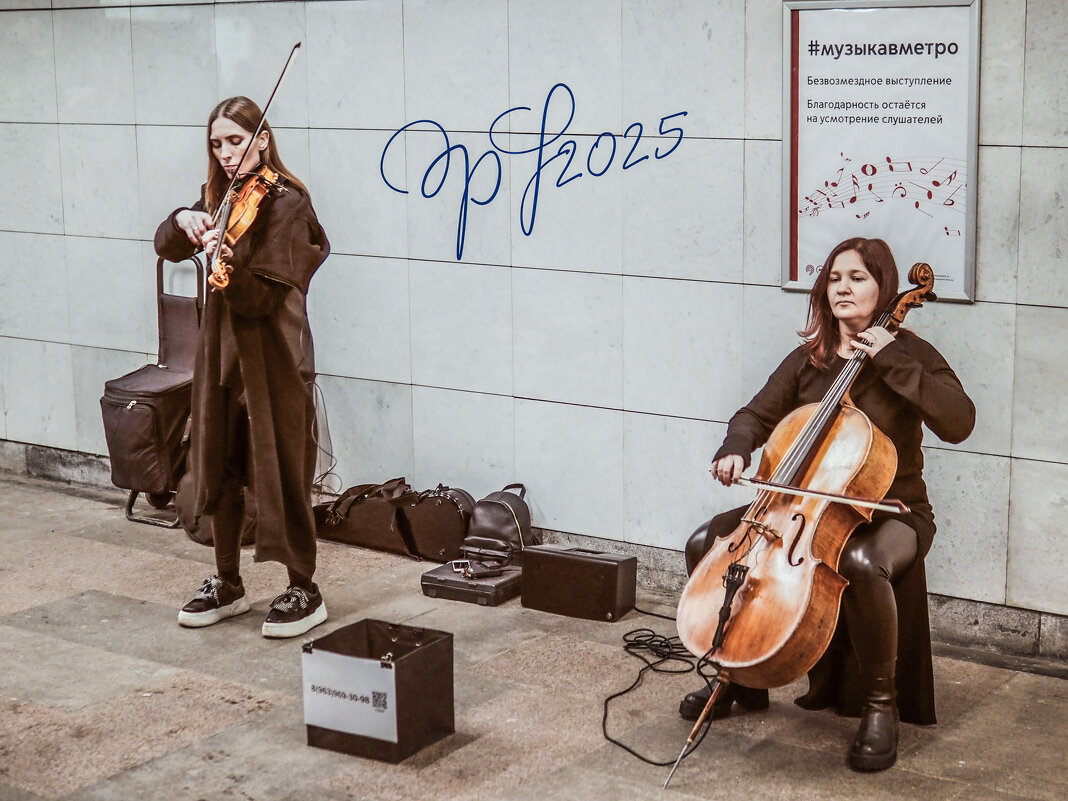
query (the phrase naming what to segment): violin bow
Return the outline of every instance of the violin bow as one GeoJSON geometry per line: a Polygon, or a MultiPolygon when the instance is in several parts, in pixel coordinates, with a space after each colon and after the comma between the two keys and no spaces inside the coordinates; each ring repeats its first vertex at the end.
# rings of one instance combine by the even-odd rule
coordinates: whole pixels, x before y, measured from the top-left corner
{"type": "Polygon", "coordinates": [[[228,220],[223,218],[230,216],[222,214],[224,208],[228,207],[227,199],[240,176],[240,167],[256,139],[262,131],[268,111],[281,84],[302,42],[297,42],[292,48],[285,64],[263,109],[255,130],[248,142],[232,178],[222,196],[224,200],[217,211],[216,225],[219,230],[216,245],[208,263],[211,269],[208,281],[215,287],[224,288],[229,281],[224,272],[217,277],[215,268],[222,245],[228,220]]]}
{"type": "Polygon", "coordinates": [[[770,489],[786,494],[830,500],[834,502],[844,503],[880,511],[901,514],[909,513],[911,509],[899,499],[886,499],[878,500],[861,498],[809,489],[800,488],[768,481],[739,477],[736,482],[741,485],[770,489]]]}

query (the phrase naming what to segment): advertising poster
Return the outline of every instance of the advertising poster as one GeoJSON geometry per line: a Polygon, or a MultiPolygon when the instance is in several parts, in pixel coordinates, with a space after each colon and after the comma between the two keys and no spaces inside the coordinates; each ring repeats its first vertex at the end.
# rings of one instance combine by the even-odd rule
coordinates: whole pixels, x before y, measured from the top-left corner
{"type": "Polygon", "coordinates": [[[971,301],[974,281],[979,0],[857,2],[795,2],[784,3],[785,92],[784,125],[784,288],[809,289],[831,248],[849,236],[882,237],[892,248],[906,289],[905,277],[914,262],[930,263],[936,277],[935,292],[941,300],[971,301]]]}

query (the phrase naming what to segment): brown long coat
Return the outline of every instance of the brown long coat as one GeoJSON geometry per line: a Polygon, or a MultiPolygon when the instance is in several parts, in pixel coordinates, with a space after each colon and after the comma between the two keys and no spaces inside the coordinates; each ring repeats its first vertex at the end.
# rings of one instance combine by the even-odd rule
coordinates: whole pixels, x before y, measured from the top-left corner
{"type": "MultiPolygon", "coordinates": [[[[329,254],[329,243],[306,194],[291,184],[285,192],[262,201],[255,222],[234,246],[229,287],[208,293],[201,322],[194,371],[189,467],[193,474],[196,516],[215,512],[224,477],[243,474],[248,492],[254,497],[255,560],[279,561],[307,577],[314,573],[316,545],[311,499],[316,454],[313,386],[314,358],[305,297],[313,274],[329,254]],[[235,465],[233,441],[242,435],[233,428],[242,413],[248,416],[248,448],[235,465]]],[[[156,252],[167,260],[180,261],[196,250],[173,220],[179,209],[162,222],[155,235],[156,252]]],[[[203,198],[191,208],[203,211],[203,198]]]]}

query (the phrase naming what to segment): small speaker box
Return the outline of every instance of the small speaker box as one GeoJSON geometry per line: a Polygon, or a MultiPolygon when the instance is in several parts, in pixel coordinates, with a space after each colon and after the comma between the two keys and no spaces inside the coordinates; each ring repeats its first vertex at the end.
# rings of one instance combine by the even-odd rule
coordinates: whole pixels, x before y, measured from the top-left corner
{"type": "Polygon", "coordinates": [[[616,621],[633,608],[635,602],[637,557],[619,554],[599,552],[580,548],[550,545],[539,545],[526,547],[523,552],[521,603],[525,607],[562,615],[593,620],[616,621]]]}

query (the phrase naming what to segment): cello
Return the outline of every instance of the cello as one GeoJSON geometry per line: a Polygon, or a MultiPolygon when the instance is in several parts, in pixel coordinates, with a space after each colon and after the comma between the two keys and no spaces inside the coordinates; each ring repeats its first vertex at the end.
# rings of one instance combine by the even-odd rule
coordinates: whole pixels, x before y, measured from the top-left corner
{"type": "MultiPolygon", "coordinates": [[[[848,583],[837,571],[839,557],[852,531],[864,521],[871,522],[873,511],[908,512],[901,502],[883,500],[897,473],[897,454],[893,444],[851,401],[849,391],[869,356],[857,349],[821,400],[794,410],[778,423],[765,445],[755,478],[741,483],[757,486],[760,490],[733,533],[717,539],[690,575],[677,606],[678,637],[690,652],[716,667],[716,686],[672,770],[672,775],[719,696],[732,681],[754,688],[772,688],[789,684],[810,670],[828,648],[836,626],[841,598],[848,583]]],[[[907,277],[913,288],[899,294],[871,324],[896,333],[908,311],[933,298],[934,273],[928,264],[916,263],[907,277]]]]}

